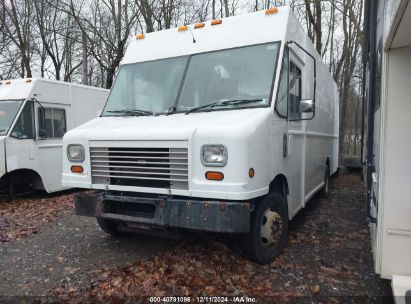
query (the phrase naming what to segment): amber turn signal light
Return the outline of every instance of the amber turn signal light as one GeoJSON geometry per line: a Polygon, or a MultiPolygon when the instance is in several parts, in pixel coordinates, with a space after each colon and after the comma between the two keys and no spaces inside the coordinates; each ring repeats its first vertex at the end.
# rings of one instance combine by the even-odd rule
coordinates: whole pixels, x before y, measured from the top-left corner
{"type": "Polygon", "coordinates": [[[209,172],[211,171],[207,172],[206,173],[205,175],[206,179],[210,180],[221,181],[224,179],[224,174],[220,172],[209,172]]]}
{"type": "Polygon", "coordinates": [[[211,25],[218,25],[222,24],[223,21],[219,19],[220,20],[213,20],[211,23],[211,25]]]}
{"type": "Polygon", "coordinates": [[[265,12],[266,15],[270,15],[273,14],[278,13],[278,8],[276,7],[272,7],[274,8],[267,9],[265,12]]]}
{"type": "Polygon", "coordinates": [[[145,38],[145,35],[143,34],[138,34],[137,36],[136,34],[136,39],[139,40],[141,40],[145,38]]]}
{"type": "Polygon", "coordinates": [[[250,168],[249,171],[249,177],[252,178],[255,176],[255,170],[252,168],[250,168]]]}
{"type": "Polygon", "coordinates": [[[81,166],[73,166],[72,165],[71,170],[72,173],[81,174],[84,172],[84,168],[81,166]]]}

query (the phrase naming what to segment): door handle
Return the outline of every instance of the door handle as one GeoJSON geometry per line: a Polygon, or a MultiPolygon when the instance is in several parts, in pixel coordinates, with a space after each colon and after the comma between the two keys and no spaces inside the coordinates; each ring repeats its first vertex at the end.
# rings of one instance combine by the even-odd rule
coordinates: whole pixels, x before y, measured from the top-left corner
{"type": "Polygon", "coordinates": [[[287,134],[284,134],[283,137],[283,156],[284,158],[287,157],[288,153],[288,138],[287,134]]]}

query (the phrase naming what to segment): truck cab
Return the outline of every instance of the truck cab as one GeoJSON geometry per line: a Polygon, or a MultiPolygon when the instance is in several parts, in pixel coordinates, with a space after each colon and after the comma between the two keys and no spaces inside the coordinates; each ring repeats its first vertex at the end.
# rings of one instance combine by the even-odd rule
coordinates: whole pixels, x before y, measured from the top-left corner
{"type": "Polygon", "coordinates": [[[125,231],[181,229],[207,231],[240,235],[247,255],[257,262],[268,263],[280,253],[285,243],[289,222],[317,191],[329,192],[329,176],[337,170],[338,140],[338,100],[336,86],[308,38],[287,6],[240,16],[183,26],[165,31],[137,35],[130,44],[105,107],[100,117],[66,134],[64,138],[63,185],[98,190],[92,194],[81,194],[76,197],[76,214],[97,217],[100,226],[108,233],[118,235],[125,231]]]}
{"type": "Polygon", "coordinates": [[[0,81],[0,189],[12,196],[34,190],[45,190],[49,193],[63,190],[68,188],[61,185],[62,164],[62,139],[66,131],[99,115],[108,95],[108,90],[75,85],[68,83],[37,78],[0,81]],[[78,107],[77,102],[83,102],[87,99],[88,106],[85,110],[78,107]]]}

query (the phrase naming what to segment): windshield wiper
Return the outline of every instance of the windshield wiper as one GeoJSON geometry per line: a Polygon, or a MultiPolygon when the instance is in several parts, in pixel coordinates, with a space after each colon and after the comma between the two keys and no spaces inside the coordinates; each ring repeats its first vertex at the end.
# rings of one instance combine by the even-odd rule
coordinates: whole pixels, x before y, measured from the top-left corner
{"type": "Polygon", "coordinates": [[[263,101],[265,99],[236,99],[234,100],[228,100],[220,101],[201,106],[193,108],[186,112],[185,115],[195,112],[199,110],[207,108],[211,108],[219,106],[234,105],[238,105],[251,103],[263,101]]]}
{"type": "Polygon", "coordinates": [[[107,111],[107,113],[115,113],[124,114],[124,116],[156,116],[157,114],[151,111],[142,110],[134,109],[130,109],[128,110],[121,110],[111,111],[107,111]]]}

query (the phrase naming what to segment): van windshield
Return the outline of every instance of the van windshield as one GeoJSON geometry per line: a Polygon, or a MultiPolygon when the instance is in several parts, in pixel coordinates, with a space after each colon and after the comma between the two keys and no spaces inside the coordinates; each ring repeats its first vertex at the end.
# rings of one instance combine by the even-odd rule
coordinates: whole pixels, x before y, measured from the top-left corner
{"type": "Polygon", "coordinates": [[[124,65],[120,69],[117,79],[109,97],[102,116],[151,115],[169,113],[173,111],[182,112],[190,112],[197,109],[207,111],[224,109],[268,106],[275,74],[279,43],[277,42],[202,53],[183,57],[165,59],[148,62],[124,65]]]}
{"type": "Polygon", "coordinates": [[[122,116],[131,114],[136,115],[147,115],[151,113],[162,113],[166,112],[174,105],[178,92],[180,84],[183,78],[185,68],[187,63],[188,57],[182,57],[178,58],[174,58],[134,64],[122,65],[103,112],[103,116],[122,116]]]}
{"type": "Polygon", "coordinates": [[[23,100],[0,100],[0,136],[5,136],[7,133],[21,106],[23,102],[23,100]]]}

